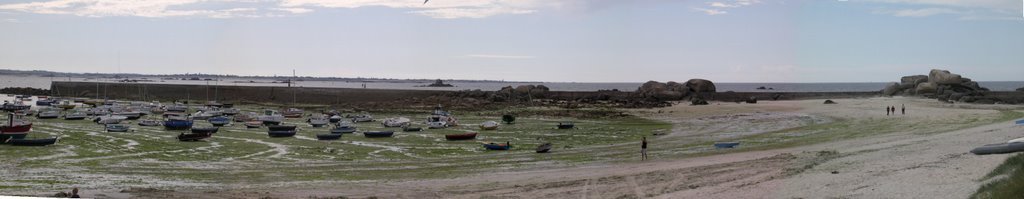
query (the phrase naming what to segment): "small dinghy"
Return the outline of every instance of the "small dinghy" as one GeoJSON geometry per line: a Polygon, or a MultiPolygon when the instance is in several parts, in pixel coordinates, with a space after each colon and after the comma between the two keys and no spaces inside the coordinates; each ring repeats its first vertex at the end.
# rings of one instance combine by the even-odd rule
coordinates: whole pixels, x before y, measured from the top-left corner
{"type": "Polygon", "coordinates": [[[9,138],[4,142],[13,146],[43,146],[52,145],[58,142],[58,138],[54,138],[34,139],[17,139],[9,138]]]}
{"type": "Polygon", "coordinates": [[[296,135],[296,131],[294,130],[287,130],[283,131],[268,131],[268,136],[271,137],[292,137],[296,135]]]}
{"type": "Polygon", "coordinates": [[[400,117],[396,118],[388,118],[384,120],[383,120],[381,124],[385,127],[401,127],[406,125],[410,123],[411,120],[407,118],[403,117],[400,117]]]}
{"type": "Polygon", "coordinates": [[[418,132],[424,130],[420,127],[414,127],[407,125],[402,127],[403,132],[418,132]]]}
{"type": "Polygon", "coordinates": [[[488,143],[482,145],[488,150],[507,150],[511,149],[511,145],[508,143],[499,144],[495,143],[488,143]]]}
{"type": "Polygon", "coordinates": [[[546,153],[550,151],[552,149],[553,145],[550,143],[545,143],[543,144],[538,146],[535,151],[537,152],[535,153],[546,153]]]}
{"type": "Polygon", "coordinates": [[[174,118],[172,117],[165,121],[164,122],[163,124],[166,130],[183,130],[191,128],[193,124],[193,121],[185,118],[174,118]]]}
{"type": "Polygon", "coordinates": [[[499,124],[498,122],[492,121],[486,121],[488,122],[481,123],[479,127],[480,127],[481,130],[495,130],[498,128],[499,124]]]}
{"type": "Polygon", "coordinates": [[[206,133],[190,133],[188,134],[182,133],[177,136],[177,139],[179,139],[179,141],[200,141],[200,140],[209,138],[213,135],[206,133]]]}
{"type": "Polygon", "coordinates": [[[977,155],[1002,154],[1024,151],[1024,142],[1013,142],[1011,143],[1002,143],[990,144],[979,147],[972,150],[970,152],[977,155]]]}
{"type": "Polygon", "coordinates": [[[262,127],[263,123],[262,121],[251,121],[249,122],[245,122],[244,126],[245,125],[248,128],[258,128],[262,127]]]}
{"type": "Polygon", "coordinates": [[[368,138],[375,138],[392,137],[394,133],[393,131],[378,131],[374,132],[363,132],[364,136],[368,138]]]}
{"type": "Polygon", "coordinates": [[[734,148],[740,144],[739,142],[718,142],[720,143],[715,143],[714,146],[716,148],[734,148]]]}
{"type": "Polygon", "coordinates": [[[328,118],[330,123],[337,123],[339,122],[344,118],[339,115],[333,115],[328,118]]]}
{"type": "Polygon", "coordinates": [[[443,129],[448,127],[447,123],[442,121],[436,121],[434,122],[428,122],[427,124],[428,128],[433,129],[443,129]]]}
{"type": "Polygon", "coordinates": [[[573,122],[559,122],[557,126],[557,129],[573,129],[575,126],[573,122]]]}
{"type": "Polygon", "coordinates": [[[88,116],[86,113],[82,112],[72,112],[64,115],[64,119],[67,120],[83,120],[88,116]]]}
{"type": "Polygon", "coordinates": [[[210,118],[208,120],[209,124],[210,123],[214,126],[224,126],[230,123],[231,122],[230,118],[221,116],[218,116],[210,118]]]}
{"type": "Polygon", "coordinates": [[[478,133],[464,133],[462,134],[446,134],[445,137],[448,140],[468,140],[475,139],[478,133]]]}
{"type": "Polygon", "coordinates": [[[358,130],[357,129],[356,127],[345,125],[340,125],[336,127],[331,129],[330,132],[335,134],[352,133],[353,133],[358,130]]]}
{"type": "Polygon", "coordinates": [[[163,123],[157,120],[150,120],[146,119],[148,120],[140,120],[137,124],[140,126],[159,126],[163,123]]]}
{"type": "Polygon", "coordinates": [[[1015,124],[1020,125],[1024,125],[1024,120],[1019,120],[1015,122],[1015,124]]]}
{"type": "Polygon", "coordinates": [[[318,140],[337,140],[341,138],[342,136],[342,134],[328,133],[330,134],[317,134],[316,136],[318,140]]]}
{"type": "Polygon", "coordinates": [[[324,117],[313,117],[308,119],[308,123],[313,127],[321,127],[326,125],[329,124],[329,119],[328,119],[324,117]]]}
{"type": "Polygon", "coordinates": [[[130,130],[130,126],[121,124],[108,124],[105,126],[105,130],[108,132],[126,132],[130,130]]]}
{"type": "Polygon", "coordinates": [[[193,133],[197,133],[195,134],[201,133],[210,134],[217,133],[219,129],[218,127],[198,127],[196,128],[192,128],[191,131],[193,133]]]}

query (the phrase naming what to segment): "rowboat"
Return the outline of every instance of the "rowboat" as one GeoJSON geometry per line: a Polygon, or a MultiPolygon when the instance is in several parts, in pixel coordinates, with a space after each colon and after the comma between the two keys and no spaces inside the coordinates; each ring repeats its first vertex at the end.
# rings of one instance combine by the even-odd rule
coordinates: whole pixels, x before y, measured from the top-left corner
{"type": "Polygon", "coordinates": [[[116,124],[121,122],[128,118],[127,117],[121,116],[112,115],[108,115],[106,116],[102,116],[94,118],[93,121],[99,124],[116,124]]]}
{"type": "Polygon", "coordinates": [[[478,133],[464,133],[462,134],[446,134],[445,137],[448,140],[468,140],[475,139],[478,133]]]}
{"type": "Polygon", "coordinates": [[[492,121],[488,121],[480,124],[480,126],[479,126],[481,130],[495,130],[498,128],[499,124],[498,122],[492,121]]]}
{"type": "Polygon", "coordinates": [[[264,124],[260,121],[248,121],[250,122],[245,122],[244,126],[245,125],[248,128],[259,128],[264,124]]]}
{"type": "Polygon", "coordinates": [[[537,152],[535,153],[545,153],[549,152],[552,148],[553,145],[550,143],[545,143],[543,144],[538,146],[535,151],[537,152]]]}
{"type": "Polygon", "coordinates": [[[35,116],[39,119],[52,119],[60,117],[60,111],[51,109],[46,109],[48,110],[42,110],[35,116]]]}
{"type": "Polygon", "coordinates": [[[316,127],[321,127],[328,124],[329,122],[329,121],[326,117],[320,116],[318,117],[312,117],[308,119],[308,122],[311,126],[316,127]]]}
{"type": "Polygon", "coordinates": [[[37,101],[36,100],[36,105],[39,106],[48,106],[52,105],[55,101],[54,100],[46,99],[42,99],[37,101]]]}
{"type": "Polygon", "coordinates": [[[447,128],[448,126],[446,122],[441,121],[438,121],[434,122],[427,122],[427,124],[428,128],[433,129],[440,129],[447,128]]]}
{"type": "Polygon", "coordinates": [[[330,134],[317,134],[316,136],[318,140],[337,140],[341,138],[342,136],[342,134],[328,133],[330,134]]]}
{"type": "Polygon", "coordinates": [[[406,125],[402,127],[403,132],[415,132],[422,131],[422,128],[420,127],[414,127],[406,125]]]}
{"type": "Polygon", "coordinates": [[[411,120],[407,118],[403,117],[400,117],[396,118],[388,118],[382,121],[382,125],[385,127],[400,127],[408,124],[411,120]]]}
{"type": "Polygon", "coordinates": [[[108,124],[105,126],[105,130],[108,132],[126,132],[130,130],[130,126],[121,124],[108,124]]]}
{"type": "Polygon", "coordinates": [[[572,122],[559,122],[557,126],[557,129],[573,129],[574,127],[574,123],[572,122]]]}
{"type": "Polygon", "coordinates": [[[198,141],[204,139],[210,138],[212,135],[208,133],[193,133],[185,134],[187,133],[182,133],[177,136],[177,139],[179,139],[179,141],[198,141]]]}
{"type": "Polygon", "coordinates": [[[294,130],[287,130],[283,131],[268,131],[268,136],[271,137],[291,137],[296,135],[296,131],[294,130]]]}
{"type": "Polygon", "coordinates": [[[336,126],[336,127],[331,129],[330,132],[333,133],[339,134],[346,133],[353,133],[358,130],[357,129],[357,128],[353,126],[347,125],[341,124],[343,125],[336,126]]]}
{"type": "Polygon", "coordinates": [[[83,112],[80,112],[77,111],[73,112],[67,113],[64,115],[64,119],[67,120],[84,120],[87,116],[87,114],[83,112]]]}
{"type": "Polygon", "coordinates": [[[508,143],[501,144],[495,143],[487,143],[482,145],[488,150],[507,150],[511,149],[511,145],[508,143]]]}
{"type": "Polygon", "coordinates": [[[714,144],[714,147],[719,148],[734,148],[740,144],[739,142],[720,142],[714,144]]]}
{"type": "Polygon", "coordinates": [[[978,155],[1000,154],[1011,153],[1017,152],[1024,151],[1024,142],[1013,142],[1009,143],[1002,143],[990,144],[975,148],[970,151],[972,153],[978,155]]]}
{"type": "Polygon", "coordinates": [[[1024,125],[1024,120],[1017,120],[1015,123],[1015,124],[1020,125],[1024,125]]]}
{"type": "Polygon", "coordinates": [[[363,132],[364,136],[368,138],[376,138],[389,137],[393,136],[394,132],[392,131],[377,131],[375,132],[363,132]]]}
{"type": "Polygon", "coordinates": [[[330,123],[337,123],[339,122],[344,118],[339,115],[333,115],[328,118],[330,123]]]}
{"type": "Polygon", "coordinates": [[[147,120],[140,120],[137,124],[140,126],[160,126],[162,123],[160,121],[156,120],[145,119],[147,120]]]}
{"type": "Polygon", "coordinates": [[[287,118],[301,118],[304,113],[305,112],[301,109],[293,108],[288,108],[282,112],[282,115],[287,118]]]}
{"type": "Polygon", "coordinates": [[[58,142],[58,138],[54,137],[56,138],[33,139],[17,139],[9,138],[5,140],[5,143],[9,144],[13,146],[43,146],[55,144],[58,142]]]}
{"type": "Polygon", "coordinates": [[[257,119],[263,122],[264,125],[277,125],[281,123],[284,119],[284,116],[273,110],[265,110],[263,115],[258,116],[257,119]]]}
{"type": "Polygon", "coordinates": [[[218,127],[198,127],[196,128],[191,128],[191,132],[194,133],[201,133],[210,134],[217,133],[219,129],[218,127]]]}

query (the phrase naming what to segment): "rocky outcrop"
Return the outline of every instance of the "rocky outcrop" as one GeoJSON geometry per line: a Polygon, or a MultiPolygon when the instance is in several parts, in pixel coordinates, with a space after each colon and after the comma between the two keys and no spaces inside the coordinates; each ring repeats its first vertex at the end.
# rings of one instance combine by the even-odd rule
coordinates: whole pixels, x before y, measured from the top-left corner
{"type": "Polygon", "coordinates": [[[830,100],[826,100],[825,99],[824,104],[838,104],[832,100],[828,99],[830,100]]]}
{"type": "Polygon", "coordinates": [[[703,79],[691,79],[686,82],[684,86],[690,89],[691,92],[701,93],[710,92],[716,92],[716,88],[713,82],[703,79]]]}
{"type": "Polygon", "coordinates": [[[1024,92],[1024,87],[1023,87],[1016,89],[1016,91],[1019,91],[1024,92]]]}
{"type": "Polygon", "coordinates": [[[26,87],[8,87],[0,89],[0,93],[6,94],[27,95],[38,95],[36,96],[45,95],[50,95],[50,90],[46,89],[42,89],[26,87]]]}
{"type": "Polygon", "coordinates": [[[708,92],[706,90],[714,90],[714,84],[706,80],[699,81],[691,80],[695,83],[691,85],[689,80],[686,85],[671,81],[666,83],[654,81],[649,81],[640,86],[635,93],[642,98],[651,101],[668,101],[681,100],[688,97],[692,97],[694,93],[708,92]],[[696,89],[690,86],[698,87],[696,89]]]}
{"type": "Polygon", "coordinates": [[[899,83],[888,84],[882,91],[883,94],[888,96],[899,95],[916,95],[934,98],[940,101],[949,102],[973,102],[979,99],[984,99],[988,100],[989,98],[982,97],[990,90],[980,86],[979,83],[946,70],[932,69],[927,76],[923,75],[919,75],[905,76],[901,78],[899,83]]]}

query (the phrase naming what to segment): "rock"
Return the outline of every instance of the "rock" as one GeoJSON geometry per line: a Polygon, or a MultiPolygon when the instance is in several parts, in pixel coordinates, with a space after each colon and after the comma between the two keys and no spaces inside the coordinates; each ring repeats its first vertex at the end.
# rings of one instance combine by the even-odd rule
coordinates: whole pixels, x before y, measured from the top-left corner
{"type": "Polygon", "coordinates": [[[752,104],[756,104],[757,102],[757,97],[753,96],[752,96],[746,100],[744,101],[747,103],[752,104]]]}
{"type": "Polygon", "coordinates": [[[975,98],[972,96],[964,96],[959,99],[960,102],[963,102],[970,103],[975,101],[975,98]]]}
{"type": "Polygon", "coordinates": [[[911,76],[905,76],[901,78],[900,86],[904,86],[906,87],[902,89],[907,89],[912,88],[917,85],[924,82],[928,81],[928,76],[924,75],[915,75],[911,76]]]}
{"type": "Polygon", "coordinates": [[[1022,87],[1017,89],[1015,90],[1017,91],[1024,92],[1024,87],[1022,87]]]}
{"type": "MultiPolygon", "coordinates": [[[[981,90],[983,90],[983,86],[981,88],[978,82],[970,81],[967,82],[961,83],[960,85],[971,89],[976,91],[981,90]]],[[[985,90],[987,90],[988,89],[984,89],[985,90]]]]}
{"type": "Polygon", "coordinates": [[[515,93],[524,94],[530,93],[532,89],[536,88],[536,86],[532,85],[522,85],[518,86],[514,89],[515,93]]]}
{"type": "Polygon", "coordinates": [[[825,99],[824,104],[837,104],[837,103],[831,100],[826,100],[825,99]]]}
{"type": "Polygon", "coordinates": [[[883,95],[890,96],[894,95],[895,94],[902,89],[900,89],[900,84],[898,83],[893,83],[891,84],[890,84],[883,89],[883,95]]]}
{"type": "Polygon", "coordinates": [[[961,101],[961,99],[965,96],[967,96],[963,93],[960,93],[954,92],[950,94],[947,99],[949,101],[961,101]]]}
{"type": "Polygon", "coordinates": [[[959,84],[963,82],[961,75],[951,73],[948,71],[944,70],[932,69],[929,74],[928,81],[929,82],[940,85],[959,84]]]}
{"type": "Polygon", "coordinates": [[[543,85],[536,85],[535,88],[530,91],[530,95],[531,95],[536,98],[541,98],[545,97],[550,90],[549,88],[543,85]]]}
{"type": "Polygon", "coordinates": [[[67,198],[71,196],[69,193],[63,192],[59,192],[55,194],[54,193],[53,197],[58,198],[67,198]]]}
{"type": "Polygon", "coordinates": [[[709,104],[706,100],[699,98],[693,98],[691,101],[691,105],[707,105],[709,104]]]}
{"type": "Polygon", "coordinates": [[[713,82],[703,79],[689,79],[685,84],[686,87],[692,92],[700,93],[709,92],[716,92],[716,88],[713,82]]]}
{"type": "Polygon", "coordinates": [[[689,92],[689,89],[682,84],[674,82],[670,82],[666,84],[655,81],[648,81],[638,88],[636,92],[642,97],[651,100],[661,100],[665,101],[670,100],[679,100],[686,96],[689,92]]]}
{"type": "Polygon", "coordinates": [[[760,87],[755,88],[758,90],[764,90],[768,89],[764,86],[760,86],[760,87]]]}
{"type": "Polygon", "coordinates": [[[931,82],[925,82],[917,85],[915,89],[915,93],[918,94],[935,93],[937,88],[936,89],[937,85],[935,83],[931,82]]]}

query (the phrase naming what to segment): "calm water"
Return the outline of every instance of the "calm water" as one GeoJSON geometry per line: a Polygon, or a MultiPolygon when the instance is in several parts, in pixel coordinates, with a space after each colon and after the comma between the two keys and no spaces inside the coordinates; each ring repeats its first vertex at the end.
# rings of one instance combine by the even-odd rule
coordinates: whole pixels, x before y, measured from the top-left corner
{"type": "MultiPolygon", "coordinates": [[[[872,82],[866,83],[714,83],[719,91],[756,92],[827,92],[850,91],[879,91],[888,83],[872,82]],[[759,90],[755,88],[763,86],[774,90],[759,90]]],[[[365,83],[366,88],[383,89],[430,90],[470,90],[477,89],[489,91],[497,90],[505,86],[515,86],[535,83],[503,82],[467,82],[457,81],[445,82],[457,87],[418,87],[416,86],[432,83],[432,81],[415,82],[356,82],[334,81],[301,81],[292,84],[298,87],[354,88],[362,88],[365,83]]],[[[49,89],[51,81],[115,82],[115,79],[55,78],[32,76],[0,76],[0,88],[7,87],[28,87],[49,89]]],[[[623,91],[634,91],[643,83],[585,83],[551,82],[542,84],[556,91],[589,91],[617,89],[623,91]]],[[[140,82],[138,83],[159,84],[217,85],[258,86],[288,86],[283,83],[273,83],[268,79],[255,79],[235,78],[223,79],[219,81],[164,80],[150,78],[156,82],[140,82]]],[[[1009,82],[979,82],[981,86],[986,87],[994,91],[1011,91],[1024,86],[1024,81],[1013,81],[1009,82]]]]}

